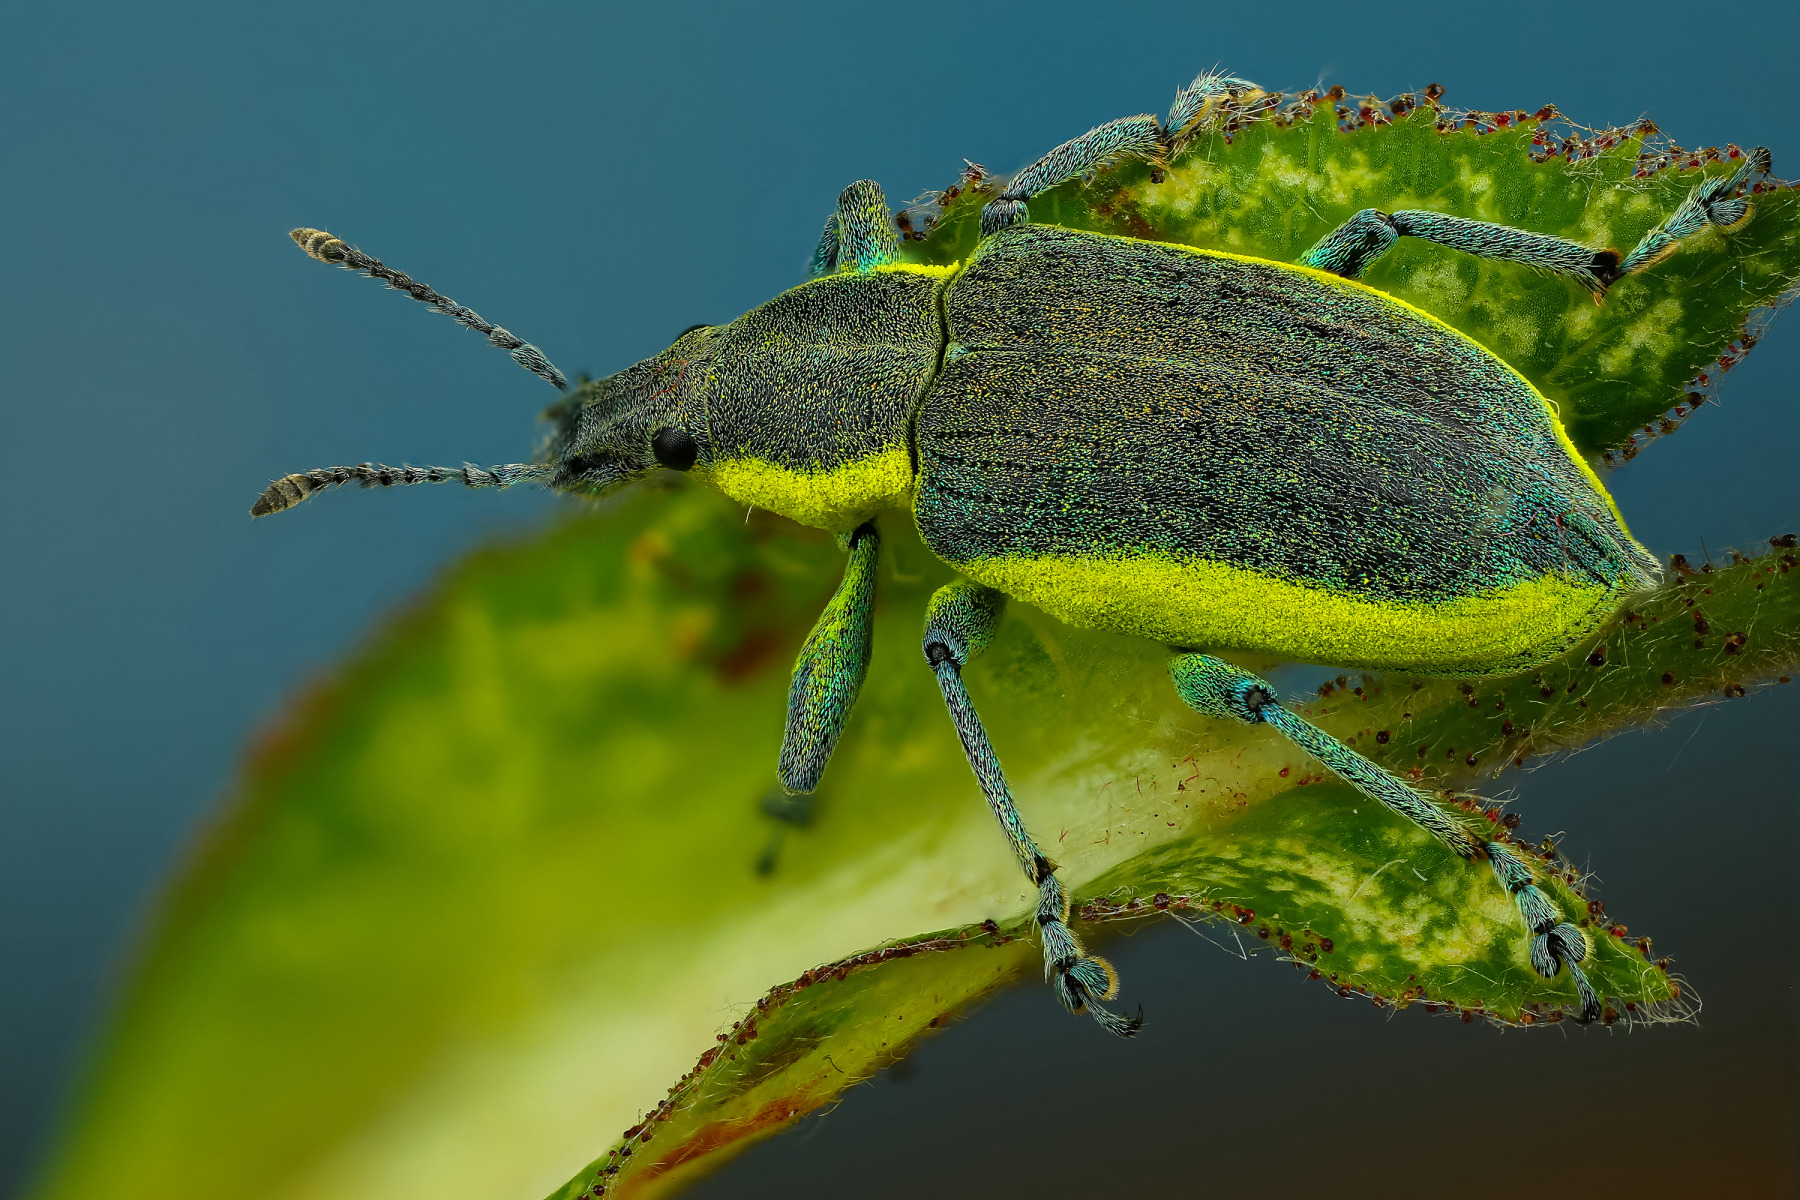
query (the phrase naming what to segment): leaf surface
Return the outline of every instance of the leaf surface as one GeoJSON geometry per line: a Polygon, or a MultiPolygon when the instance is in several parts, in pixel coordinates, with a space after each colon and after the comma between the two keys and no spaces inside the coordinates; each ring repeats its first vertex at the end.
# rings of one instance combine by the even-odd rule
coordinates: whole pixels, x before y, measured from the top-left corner
{"type": "MultiPolygon", "coordinates": [[[[970,778],[917,642],[924,599],[946,576],[901,518],[885,525],[876,659],[809,826],[789,829],[759,807],[773,776],[788,665],[842,563],[829,540],[686,488],[643,495],[461,563],[412,611],[393,621],[258,748],[235,806],[182,877],[90,1094],[45,1196],[96,1196],[127,1160],[138,1197],[503,1195],[611,1179],[613,1194],[650,1194],[844,1092],[969,1001],[1037,966],[1025,887],[970,778]],[[610,1128],[632,1136],[579,1174],[610,1128]],[[756,866],[779,831],[773,875],[756,866]]],[[[1553,1021],[1573,992],[1529,970],[1523,926],[1484,865],[1460,862],[1401,820],[1354,795],[1268,731],[1204,720],[1177,704],[1155,646],[1068,628],[1017,605],[996,644],[968,673],[1030,824],[1063,864],[1091,937],[1111,922],[1174,912],[1222,942],[1266,936],[1326,986],[1512,1021],[1553,1021]]],[[[1527,677],[1465,696],[1456,682],[1353,679],[1303,708],[1327,728],[1435,785],[1462,786],[1531,746],[1572,743],[1790,664],[1800,612],[1791,549],[1674,584],[1607,633],[1604,665],[1588,666],[1586,647],[1544,673],[1552,698],[1527,677]],[[1692,598],[1721,636],[1694,651],[1692,598]]],[[[1635,945],[1596,929],[1592,974],[1623,1020],[1680,1015],[1678,985],[1635,945]]],[[[1569,883],[1545,872],[1567,913],[1584,911],[1569,883]]],[[[1070,1037],[1102,1036],[1071,1018],[1070,1037]]]]}

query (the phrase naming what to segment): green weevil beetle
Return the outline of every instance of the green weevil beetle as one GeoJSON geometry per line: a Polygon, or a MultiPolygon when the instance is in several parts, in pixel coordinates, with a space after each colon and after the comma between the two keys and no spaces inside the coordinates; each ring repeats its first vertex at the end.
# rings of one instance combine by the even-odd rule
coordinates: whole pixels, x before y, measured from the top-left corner
{"type": "Polygon", "coordinates": [[[558,491],[598,497],[656,468],[695,473],[727,497],[837,534],[849,558],[844,578],[797,656],[777,771],[790,795],[815,789],[849,716],[870,659],[879,511],[909,510],[927,547],[962,575],[929,601],[922,647],[977,780],[1032,885],[1047,978],[1063,1005],[1126,1037],[1142,1023],[1104,1007],[1119,988],[1114,970],[1075,937],[1057,869],[1027,832],[960,673],[990,643],[1010,596],[1074,625],[1161,640],[1179,696],[1202,715],[1271,726],[1353,785],[1472,859],[1485,858],[1526,922],[1532,966],[1547,979],[1567,970],[1586,1022],[1600,1004],[1580,966],[1589,946],[1506,847],[1472,832],[1426,796],[1281,705],[1267,682],[1205,651],[1242,650],[1343,667],[1477,675],[1513,673],[1546,661],[1592,630],[1660,574],[1538,391],[1504,360],[1429,314],[1357,281],[1365,266],[1404,236],[1565,276],[1602,299],[1615,280],[1650,267],[1707,225],[1731,228],[1751,217],[1745,189],[1770,163],[1758,148],[1734,175],[1704,181],[1628,254],[1437,212],[1361,210],[1292,264],[1030,223],[1032,197],[1128,157],[1165,167],[1197,136],[1213,106],[1257,89],[1242,79],[1206,73],[1178,92],[1168,115],[1116,119],[1059,146],[1015,176],[981,211],[981,240],[967,259],[941,268],[903,263],[894,219],[878,186],[862,180],[845,188],[815,250],[810,279],[725,325],[693,327],[660,355],[574,389],[535,347],[321,230],[292,232],[311,257],[382,280],[477,330],[565,394],[547,413],[553,432],[537,461],[486,468],[341,466],[285,476],[258,498],[252,516],[288,509],[324,487],[460,481],[475,488],[535,481],[558,491]]]}

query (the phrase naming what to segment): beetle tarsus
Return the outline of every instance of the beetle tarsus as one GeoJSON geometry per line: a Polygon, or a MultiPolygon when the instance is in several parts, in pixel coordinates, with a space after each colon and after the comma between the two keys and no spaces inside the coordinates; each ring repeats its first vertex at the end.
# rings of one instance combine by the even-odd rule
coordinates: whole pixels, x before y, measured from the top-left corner
{"type": "Polygon", "coordinates": [[[1513,896],[1518,911],[1533,935],[1530,946],[1530,957],[1534,970],[1544,978],[1553,978],[1566,966],[1581,1003],[1575,1020],[1584,1024],[1601,1016],[1601,1002],[1587,977],[1578,964],[1586,958],[1588,951],[1585,935],[1574,925],[1561,920],[1561,915],[1546,894],[1536,886],[1535,878],[1524,862],[1499,842],[1487,842],[1483,846],[1495,875],[1513,896]]]}
{"type": "Polygon", "coordinates": [[[1750,201],[1747,192],[1754,184],[1754,177],[1767,174],[1772,163],[1767,148],[1759,147],[1747,155],[1737,171],[1728,176],[1718,176],[1696,185],[1668,218],[1645,234],[1619,265],[1620,276],[1648,269],[1674,253],[1682,240],[1699,232],[1709,225],[1728,230],[1741,226],[1750,217],[1750,201]]]}

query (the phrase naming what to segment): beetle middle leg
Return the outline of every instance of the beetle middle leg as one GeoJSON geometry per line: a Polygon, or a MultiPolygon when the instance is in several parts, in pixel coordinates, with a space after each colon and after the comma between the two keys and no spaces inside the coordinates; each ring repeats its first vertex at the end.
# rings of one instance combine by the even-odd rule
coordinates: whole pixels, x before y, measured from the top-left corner
{"type": "Polygon", "coordinates": [[[1500,842],[1482,840],[1406,783],[1279,703],[1272,688],[1259,677],[1207,654],[1176,652],[1169,666],[1179,696],[1201,714],[1253,724],[1268,724],[1363,793],[1424,828],[1465,858],[1486,857],[1499,881],[1507,888],[1531,933],[1530,959],[1535,970],[1547,979],[1567,967],[1582,1005],[1577,1019],[1584,1023],[1600,1017],[1600,1001],[1579,965],[1588,952],[1585,937],[1577,927],[1565,921],[1548,896],[1537,887],[1528,866],[1500,842]]]}
{"type": "Polygon", "coordinates": [[[960,580],[937,590],[930,603],[922,649],[934,672],[971,767],[1025,875],[1040,889],[1036,913],[1047,977],[1062,1004],[1072,1012],[1088,1011],[1102,1027],[1119,1036],[1132,1037],[1142,1025],[1142,1015],[1130,1018],[1112,1012],[1097,1002],[1113,998],[1117,991],[1117,975],[1107,960],[1087,954],[1068,925],[1069,901],[1056,874],[1056,865],[1043,855],[1019,816],[1002,770],[960,675],[963,666],[987,647],[996,631],[1005,601],[1003,593],[960,580]]]}
{"type": "Polygon", "coordinates": [[[879,186],[871,180],[859,180],[848,185],[840,195],[837,208],[827,220],[812,258],[810,274],[815,277],[840,270],[867,271],[900,261],[900,243],[891,211],[879,186]]]}
{"type": "Polygon", "coordinates": [[[1743,222],[1749,214],[1749,200],[1736,194],[1757,174],[1768,172],[1769,153],[1761,147],[1749,155],[1736,173],[1699,183],[1668,218],[1645,235],[1629,254],[1496,224],[1423,210],[1361,210],[1307,251],[1299,263],[1348,278],[1356,278],[1402,236],[1414,237],[1480,257],[1507,260],[1577,280],[1599,300],[1616,280],[1649,267],[1673,252],[1679,242],[1710,224],[1729,229],[1743,222]]]}

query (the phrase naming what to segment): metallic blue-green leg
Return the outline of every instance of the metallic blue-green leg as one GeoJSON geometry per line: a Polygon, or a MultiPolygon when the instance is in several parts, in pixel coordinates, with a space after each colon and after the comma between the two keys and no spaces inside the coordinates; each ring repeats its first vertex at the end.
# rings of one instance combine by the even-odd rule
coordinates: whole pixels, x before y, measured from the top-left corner
{"type": "Polygon", "coordinates": [[[816,788],[839,739],[865,677],[872,647],[872,624],[879,539],[873,524],[864,524],[847,537],[849,557],[843,579],[815,625],[797,657],[789,694],[787,722],[779,759],[778,772],[781,785],[790,794],[809,794],[816,788]]]}
{"type": "Polygon", "coordinates": [[[1487,856],[1497,877],[1513,896],[1519,912],[1532,933],[1531,958],[1534,969],[1546,978],[1554,977],[1562,966],[1567,966],[1583,1005],[1577,1019],[1584,1023],[1600,1017],[1600,1002],[1578,964],[1587,954],[1586,940],[1578,928],[1565,922],[1521,860],[1500,843],[1481,840],[1407,784],[1298,715],[1278,704],[1273,689],[1259,677],[1214,657],[1192,652],[1175,652],[1169,666],[1178,693],[1184,702],[1204,715],[1271,726],[1366,795],[1421,826],[1465,858],[1487,856]]]}
{"type": "Polygon", "coordinates": [[[1087,954],[1068,925],[1069,903],[1050,860],[1043,855],[1021,821],[1002,770],[961,677],[961,668],[990,644],[1004,607],[1004,594],[960,580],[937,590],[930,602],[923,645],[971,767],[1025,875],[1040,889],[1037,913],[1046,977],[1063,1005],[1071,1012],[1087,1011],[1103,1028],[1121,1037],[1132,1037],[1142,1025],[1142,1013],[1132,1019],[1113,1013],[1098,1002],[1114,998],[1118,985],[1116,973],[1106,960],[1087,954]]]}
{"type": "Polygon", "coordinates": [[[1254,84],[1238,78],[1203,72],[1175,97],[1165,121],[1159,122],[1153,114],[1143,114],[1107,122],[1058,146],[1014,176],[1002,194],[982,208],[981,229],[983,237],[1028,219],[1026,201],[1069,180],[1095,173],[1110,164],[1127,158],[1141,158],[1163,165],[1173,158],[1200,129],[1208,101],[1256,88],[1254,84]]]}
{"type": "Polygon", "coordinates": [[[812,257],[810,273],[814,277],[842,270],[865,271],[900,262],[900,243],[891,212],[880,187],[871,180],[859,180],[846,187],[840,195],[836,211],[828,218],[812,257]]]}
{"type": "Polygon", "coordinates": [[[1535,269],[1568,276],[1599,296],[1618,275],[1618,252],[1588,247],[1560,238],[1523,231],[1496,224],[1418,210],[1402,210],[1389,214],[1373,208],[1361,210],[1304,254],[1299,263],[1349,278],[1359,278],[1369,263],[1390,248],[1401,235],[1415,237],[1480,257],[1520,262],[1535,269]]]}
{"type": "Polygon", "coordinates": [[[818,242],[813,253],[809,269],[809,277],[815,277],[836,272],[838,263],[839,249],[839,216],[835,210],[827,219],[818,242]]]}
{"type": "Polygon", "coordinates": [[[1544,893],[1536,887],[1534,878],[1525,864],[1502,844],[1490,842],[1484,845],[1495,875],[1514,897],[1516,906],[1532,932],[1531,959],[1534,969],[1545,978],[1554,978],[1560,965],[1567,966],[1583,1005],[1576,1020],[1586,1023],[1601,1017],[1601,1002],[1579,965],[1589,951],[1585,937],[1575,925],[1560,921],[1560,914],[1544,893]]]}
{"type": "Polygon", "coordinates": [[[1619,275],[1625,275],[1652,266],[1674,251],[1679,241],[1699,231],[1709,224],[1728,229],[1740,225],[1750,215],[1750,200],[1738,193],[1752,182],[1752,176],[1767,174],[1772,163],[1767,148],[1758,147],[1749,154],[1737,172],[1730,176],[1715,178],[1697,185],[1665,221],[1645,235],[1619,265],[1619,275]]]}
{"type": "Polygon", "coordinates": [[[1711,224],[1730,229],[1749,217],[1749,199],[1738,195],[1755,174],[1768,172],[1768,151],[1757,148],[1733,176],[1716,178],[1697,186],[1671,216],[1644,237],[1631,253],[1621,258],[1617,250],[1584,246],[1567,240],[1495,224],[1421,210],[1400,210],[1389,214],[1373,208],[1359,211],[1300,258],[1301,264],[1350,278],[1358,278],[1367,266],[1403,236],[1414,237],[1479,257],[1519,262],[1531,268],[1576,279],[1599,300],[1616,280],[1651,266],[1673,252],[1680,240],[1711,224]]]}

